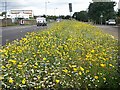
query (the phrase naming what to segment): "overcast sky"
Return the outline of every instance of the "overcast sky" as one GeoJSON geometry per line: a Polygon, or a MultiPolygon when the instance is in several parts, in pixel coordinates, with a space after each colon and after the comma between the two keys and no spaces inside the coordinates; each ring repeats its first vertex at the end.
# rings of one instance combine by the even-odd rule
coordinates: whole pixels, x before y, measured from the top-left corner
{"type": "MultiPolygon", "coordinates": [[[[46,11],[47,13],[47,15],[67,15],[71,14],[69,12],[69,8],[68,3],[72,3],[73,14],[75,12],[77,12],[83,10],[87,10],[88,6],[89,6],[89,2],[92,2],[92,0],[6,0],[7,2],[7,9],[8,11],[12,9],[22,9],[29,10],[33,10],[35,16],[36,15],[41,15],[45,14],[46,11]],[[45,8],[45,2],[47,2],[47,11],[45,8]]],[[[4,3],[5,0],[0,0],[0,11],[4,11],[5,10],[4,3]]],[[[118,7],[118,4],[115,8],[116,11],[118,7]]],[[[115,1],[118,3],[119,0],[112,0],[115,1]]]]}

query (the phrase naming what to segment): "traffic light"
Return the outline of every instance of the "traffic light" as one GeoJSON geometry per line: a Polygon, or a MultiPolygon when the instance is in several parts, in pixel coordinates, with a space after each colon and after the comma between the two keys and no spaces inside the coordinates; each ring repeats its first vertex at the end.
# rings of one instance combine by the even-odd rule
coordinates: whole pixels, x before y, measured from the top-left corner
{"type": "Polygon", "coordinates": [[[72,12],[72,3],[69,3],[69,11],[72,12]]]}

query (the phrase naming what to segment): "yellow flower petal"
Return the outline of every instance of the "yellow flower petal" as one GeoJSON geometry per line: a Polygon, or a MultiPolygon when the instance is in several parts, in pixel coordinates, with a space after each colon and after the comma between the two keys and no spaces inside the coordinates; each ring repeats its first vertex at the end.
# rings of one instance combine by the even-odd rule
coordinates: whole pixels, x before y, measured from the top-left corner
{"type": "Polygon", "coordinates": [[[10,76],[9,81],[9,83],[13,83],[14,81],[10,76]]]}
{"type": "Polygon", "coordinates": [[[82,75],[81,71],[80,73],[79,71],[79,75],[82,75]]]}
{"type": "Polygon", "coordinates": [[[5,66],[1,66],[2,69],[5,69],[5,66]]]}
{"type": "Polygon", "coordinates": [[[96,79],[98,79],[98,76],[93,77],[96,79]]]}
{"type": "Polygon", "coordinates": [[[91,53],[94,53],[96,51],[92,50],[91,53]]]}
{"type": "Polygon", "coordinates": [[[73,69],[76,73],[77,69],[77,68],[73,68],[73,69]]]}
{"type": "Polygon", "coordinates": [[[80,70],[83,71],[84,71],[84,68],[80,67],[80,70]]]}
{"type": "Polygon", "coordinates": [[[48,60],[45,58],[43,58],[43,60],[48,60]]]}
{"type": "Polygon", "coordinates": [[[64,71],[62,72],[68,73],[68,70],[66,69],[61,71],[64,71]]]}
{"type": "Polygon", "coordinates": [[[100,66],[104,68],[105,67],[107,66],[104,64],[100,64],[100,66]]]}
{"type": "Polygon", "coordinates": [[[60,81],[61,80],[56,80],[56,83],[59,83],[60,81]]]}
{"type": "Polygon", "coordinates": [[[25,84],[26,83],[26,79],[25,78],[22,80],[22,84],[25,84]]]}

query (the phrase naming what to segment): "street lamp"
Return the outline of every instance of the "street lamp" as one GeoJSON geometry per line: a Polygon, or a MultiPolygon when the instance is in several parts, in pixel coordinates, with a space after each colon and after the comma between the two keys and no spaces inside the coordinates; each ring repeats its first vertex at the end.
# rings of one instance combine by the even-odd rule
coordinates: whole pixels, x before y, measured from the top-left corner
{"type": "Polygon", "coordinates": [[[51,2],[48,1],[46,2],[45,3],[45,14],[47,17],[47,4],[51,2]]]}
{"type": "Polygon", "coordinates": [[[54,8],[54,15],[55,17],[55,13],[56,9],[57,9],[59,8],[54,8]]]}

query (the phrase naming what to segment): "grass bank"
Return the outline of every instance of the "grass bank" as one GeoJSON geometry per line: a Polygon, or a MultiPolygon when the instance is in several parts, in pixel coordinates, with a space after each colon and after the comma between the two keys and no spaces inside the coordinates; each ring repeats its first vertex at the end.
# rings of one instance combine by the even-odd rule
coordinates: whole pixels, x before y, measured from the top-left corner
{"type": "Polygon", "coordinates": [[[1,49],[0,51],[2,59],[1,61],[2,65],[1,67],[2,69],[2,73],[0,77],[2,81],[2,88],[11,88],[9,89],[18,88],[16,89],[25,88],[50,88],[54,89],[67,88],[83,88],[87,89],[92,88],[118,88],[120,83],[119,75],[117,73],[117,66],[116,61],[118,56],[117,55],[118,50],[117,41],[111,36],[107,34],[104,34],[102,31],[95,27],[91,25],[75,21],[61,21],[63,22],[56,23],[51,27],[48,29],[41,32],[36,32],[28,33],[25,38],[23,38],[19,41],[15,41],[10,44],[8,44],[1,49]]]}

